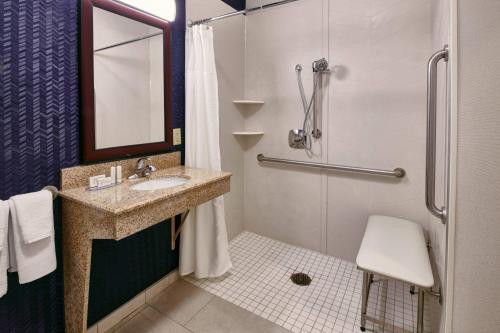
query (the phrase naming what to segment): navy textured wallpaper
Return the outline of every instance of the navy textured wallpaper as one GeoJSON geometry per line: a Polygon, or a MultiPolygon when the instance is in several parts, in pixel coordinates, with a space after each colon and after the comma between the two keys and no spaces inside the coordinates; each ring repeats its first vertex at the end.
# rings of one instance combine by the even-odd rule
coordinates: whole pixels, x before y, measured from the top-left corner
{"type": "Polygon", "coordinates": [[[223,1],[237,10],[241,10],[245,9],[246,5],[245,6],[246,1],[244,0],[223,0],[223,1]]]}
{"type": "MultiPolygon", "coordinates": [[[[0,5],[0,199],[4,200],[13,195],[38,190],[47,185],[59,185],[59,173],[61,168],[79,164],[79,101],[78,80],[79,0],[1,0],[0,5]]],[[[0,301],[0,329],[1,333],[38,332],[64,332],[63,286],[62,279],[60,201],[55,201],[55,223],[58,258],[58,269],[53,273],[32,283],[21,285],[17,284],[17,274],[9,274],[9,291],[0,301]]],[[[177,0],[178,15],[173,27],[173,90],[174,126],[184,128],[184,56],[185,0],[177,0]]],[[[139,270],[132,261],[130,269],[137,273],[126,279],[123,288],[145,288],[147,283],[176,263],[175,258],[165,259],[154,249],[146,252],[148,259],[136,254],[132,257],[138,264],[147,259],[153,269],[139,270]],[[157,255],[151,258],[151,252],[157,255]]],[[[151,244],[168,243],[168,237],[160,231],[167,229],[163,224],[145,231],[121,246],[98,244],[94,248],[97,254],[113,251],[112,255],[127,257],[131,253],[140,253],[145,242],[151,244]]],[[[117,274],[108,270],[98,275],[104,284],[110,284],[117,274]]],[[[97,318],[110,309],[98,310],[93,312],[97,318]]],[[[97,273],[101,272],[99,262],[96,262],[97,273]]],[[[98,304],[100,299],[93,298],[98,304]]]]}
{"type": "MultiPolygon", "coordinates": [[[[0,169],[0,199],[6,199],[16,194],[39,190],[46,185],[58,185],[60,168],[79,164],[78,58],[77,2],[64,0],[39,1],[17,0],[0,2],[0,169]]],[[[0,301],[0,326],[2,332],[62,332],[64,320],[62,288],[60,214],[56,214],[56,235],[58,255],[58,268],[56,272],[29,284],[21,285],[17,284],[17,274],[9,274],[9,291],[0,301]]]]}

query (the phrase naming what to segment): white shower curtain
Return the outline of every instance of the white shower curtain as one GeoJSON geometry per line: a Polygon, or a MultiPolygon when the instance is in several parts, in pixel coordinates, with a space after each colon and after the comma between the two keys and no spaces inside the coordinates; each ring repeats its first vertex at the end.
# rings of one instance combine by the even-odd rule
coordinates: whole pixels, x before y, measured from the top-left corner
{"type": "MultiPolygon", "coordinates": [[[[213,39],[213,29],[205,25],[198,25],[187,29],[186,36],[186,156],[185,163],[187,167],[203,168],[215,170],[221,170],[221,163],[219,139],[219,117],[218,86],[214,54],[213,39]]],[[[223,196],[192,209],[187,218],[181,237],[179,270],[181,275],[187,275],[193,273],[199,278],[220,276],[229,270],[232,266],[229,254],[224,208],[224,201],[223,196]]]]}

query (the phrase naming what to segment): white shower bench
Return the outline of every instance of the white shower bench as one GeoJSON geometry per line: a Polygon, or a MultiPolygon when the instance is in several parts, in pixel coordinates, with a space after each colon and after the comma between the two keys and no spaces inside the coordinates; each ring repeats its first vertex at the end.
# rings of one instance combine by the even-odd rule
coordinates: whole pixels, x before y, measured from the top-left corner
{"type": "Polygon", "coordinates": [[[356,261],[359,270],[363,271],[362,303],[361,312],[361,331],[365,331],[367,316],[367,306],[370,288],[374,274],[386,278],[402,281],[418,288],[418,300],[417,333],[423,333],[423,321],[424,291],[431,288],[434,284],[434,280],[423,230],[419,224],[406,220],[387,216],[373,215],[369,219],[356,261]]]}

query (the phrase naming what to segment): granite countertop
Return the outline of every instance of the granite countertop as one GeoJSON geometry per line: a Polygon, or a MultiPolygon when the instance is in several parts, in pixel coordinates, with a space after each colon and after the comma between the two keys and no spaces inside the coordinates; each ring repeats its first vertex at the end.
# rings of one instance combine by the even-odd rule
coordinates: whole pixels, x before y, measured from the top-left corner
{"type": "Polygon", "coordinates": [[[159,170],[153,173],[150,177],[133,180],[124,179],[122,183],[114,187],[100,190],[90,191],[85,187],[77,187],[60,191],[59,195],[65,199],[74,201],[86,206],[116,215],[123,214],[142,207],[183,194],[190,191],[195,191],[206,185],[228,178],[233,174],[226,172],[177,166],[170,168],[159,170]],[[160,178],[169,176],[178,176],[190,179],[187,183],[171,188],[148,191],[132,190],[131,186],[150,179],[160,178]]]}

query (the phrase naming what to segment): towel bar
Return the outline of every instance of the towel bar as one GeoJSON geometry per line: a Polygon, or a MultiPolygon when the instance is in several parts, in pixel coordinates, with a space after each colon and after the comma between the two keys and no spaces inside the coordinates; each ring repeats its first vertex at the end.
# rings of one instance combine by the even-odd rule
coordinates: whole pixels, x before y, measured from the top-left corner
{"type": "Polygon", "coordinates": [[[57,197],[59,193],[58,189],[54,186],[46,186],[41,190],[46,190],[51,192],[52,193],[52,197],[54,201],[57,197]]]}

